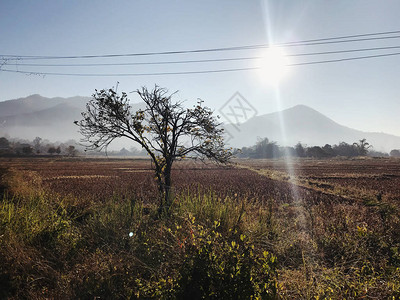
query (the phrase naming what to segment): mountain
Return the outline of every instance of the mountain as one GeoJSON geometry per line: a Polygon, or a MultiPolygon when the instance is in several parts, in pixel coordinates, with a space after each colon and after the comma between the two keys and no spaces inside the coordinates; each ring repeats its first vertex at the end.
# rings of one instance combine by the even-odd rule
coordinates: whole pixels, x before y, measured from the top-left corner
{"type": "Polygon", "coordinates": [[[59,97],[53,98],[47,98],[36,94],[22,98],[0,102],[0,136],[7,135],[14,137],[31,140],[38,136],[51,141],[62,141],[72,139],[79,139],[76,126],[72,122],[80,118],[80,114],[85,108],[86,104],[90,98],[88,97],[79,97],[63,98],[59,97]]]}
{"type": "MultiPolygon", "coordinates": [[[[304,105],[297,106],[278,112],[256,116],[239,125],[227,124],[225,128],[228,134],[227,141],[231,147],[239,147],[255,145],[257,139],[266,137],[271,141],[275,141],[280,145],[293,146],[299,142],[311,146],[315,145],[336,144],[342,141],[349,143],[356,142],[363,138],[373,145],[375,150],[388,152],[394,149],[400,149],[400,137],[382,133],[363,132],[343,126],[315,110],[304,105]]],[[[73,122],[81,119],[81,112],[86,111],[86,104],[90,99],[89,97],[53,98],[48,98],[38,95],[33,95],[23,98],[0,102],[0,137],[7,135],[18,138],[32,140],[37,136],[52,141],[65,141],[71,139],[79,140],[81,136],[78,132],[78,128],[73,122]]],[[[132,109],[136,110],[145,106],[141,103],[132,104],[132,109]]]]}
{"type": "Polygon", "coordinates": [[[35,94],[24,98],[22,98],[0,102],[0,118],[5,117],[14,116],[23,114],[32,113],[43,110],[48,109],[63,103],[67,103],[77,108],[81,109],[85,109],[85,103],[91,98],[87,97],[79,97],[79,96],[67,98],[55,97],[57,98],[48,98],[35,94]]]}
{"type": "Polygon", "coordinates": [[[383,133],[365,132],[350,128],[339,124],[317,111],[305,105],[298,105],[282,111],[254,117],[241,124],[237,125],[229,124],[225,126],[229,138],[228,142],[231,147],[240,147],[253,145],[257,142],[257,138],[262,138],[266,137],[271,141],[276,141],[279,145],[292,146],[300,142],[309,146],[330,144],[333,145],[343,141],[349,143],[358,142],[361,138],[366,138],[369,143],[374,146],[375,150],[388,152],[393,149],[400,149],[400,137],[383,133]]]}
{"type": "MultiPolygon", "coordinates": [[[[25,98],[22,98],[0,102],[0,137],[6,135],[17,138],[32,140],[37,136],[52,141],[64,141],[72,139],[79,140],[81,137],[78,132],[78,128],[73,122],[81,119],[81,112],[86,111],[86,103],[92,98],[79,96],[67,98],[48,98],[38,95],[32,95],[25,98]]],[[[133,104],[131,108],[136,109],[142,107],[142,104],[133,104]]]]}

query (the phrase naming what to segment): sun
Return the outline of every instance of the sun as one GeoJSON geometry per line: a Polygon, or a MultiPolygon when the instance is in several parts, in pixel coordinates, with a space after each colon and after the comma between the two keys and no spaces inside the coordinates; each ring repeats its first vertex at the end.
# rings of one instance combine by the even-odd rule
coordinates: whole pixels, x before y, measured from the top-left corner
{"type": "Polygon", "coordinates": [[[282,48],[275,47],[271,47],[264,50],[258,62],[258,71],[260,79],[263,82],[271,84],[277,84],[287,75],[289,62],[288,58],[282,48]]]}

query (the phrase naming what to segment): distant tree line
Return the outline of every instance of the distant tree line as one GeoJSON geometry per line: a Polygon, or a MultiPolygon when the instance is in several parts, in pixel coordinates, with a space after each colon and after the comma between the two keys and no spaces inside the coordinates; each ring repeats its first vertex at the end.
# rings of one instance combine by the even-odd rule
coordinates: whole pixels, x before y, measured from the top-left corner
{"type": "Polygon", "coordinates": [[[79,152],[77,143],[73,140],[70,140],[64,143],[53,143],[47,140],[44,140],[40,137],[36,137],[33,141],[8,138],[6,137],[0,137],[0,155],[19,155],[23,156],[46,155],[61,155],[76,156],[79,152]]]}
{"type": "Polygon", "coordinates": [[[56,143],[37,137],[31,141],[13,138],[8,137],[0,137],[0,156],[55,156],[60,155],[73,157],[79,155],[92,156],[90,155],[101,156],[135,157],[146,157],[147,155],[145,151],[136,149],[134,146],[129,149],[124,148],[117,150],[105,152],[91,151],[85,151],[81,145],[74,140],[70,140],[63,143],[57,142],[56,143]]]}
{"type": "Polygon", "coordinates": [[[391,149],[390,156],[395,157],[400,157],[400,150],[398,149],[393,149],[392,151],[391,149]]]}
{"type": "MultiPolygon", "coordinates": [[[[367,142],[365,138],[351,144],[343,142],[333,145],[327,144],[323,146],[312,146],[308,147],[300,143],[300,142],[292,147],[285,146],[287,147],[279,146],[276,142],[271,141],[267,138],[263,138],[258,140],[256,144],[250,147],[244,147],[240,149],[235,149],[234,154],[235,152],[236,157],[243,158],[278,158],[287,156],[296,157],[325,158],[340,156],[346,157],[367,156],[372,156],[387,157],[390,154],[382,152],[372,150],[372,146],[367,142]]],[[[390,156],[400,157],[400,150],[391,150],[390,156]]]]}
{"type": "MultiPolygon", "coordinates": [[[[256,144],[252,146],[234,150],[235,156],[241,158],[278,158],[287,156],[296,157],[327,158],[339,156],[346,157],[366,156],[385,157],[400,157],[400,149],[392,149],[389,154],[373,150],[371,145],[364,138],[352,144],[341,142],[335,145],[313,146],[308,147],[300,142],[293,147],[287,146],[286,147],[278,145],[276,141],[271,141],[267,138],[263,138],[258,140],[256,144]]],[[[117,151],[99,152],[84,152],[84,150],[74,139],[63,143],[53,143],[47,140],[37,137],[31,141],[18,139],[7,137],[0,137],[0,156],[14,155],[29,156],[47,155],[54,156],[61,155],[73,157],[85,153],[85,155],[103,155],[123,157],[147,157],[145,151],[137,150],[134,146],[129,149],[123,148],[117,151]]]]}

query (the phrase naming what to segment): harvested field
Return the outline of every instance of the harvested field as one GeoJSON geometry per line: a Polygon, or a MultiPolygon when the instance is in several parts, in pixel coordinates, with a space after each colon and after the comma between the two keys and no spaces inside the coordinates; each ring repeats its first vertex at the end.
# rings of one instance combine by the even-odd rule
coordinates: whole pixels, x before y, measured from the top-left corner
{"type": "MultiPolygon", "coordinates": [[[[199,253],[207,253],[226,264],[253,251],[252,272],[259,272],[265,267],[265,272],[251,277],[281,299],[348,299],[383,299],[400,297],[400,181],[400,159],[346,159],[324,160],[299,159],[291,161],[289,168],[284,160],[238,160],[228,166],[219,166],[188,161],[176,162],[172,173],[174,200],[169,218],[157,219],[158,192],[150,160],[137,159],[23,158],[8,159],[0,158],[1,190],[4,198],[0,213],[0,278],[6,278],[0,286],[0,296],[19,298],[59,298],[63,295],[72,298],[89,298],[118,294],[122,299],[133,293],[152,298],[178,288],[182,273],[189,266],[200,268],[210,276],[229,274],[229,278],[238,279],[240,289],[243,279],[237,274],[223,272],[199,253]],[[264,261],[260,266],[258,258],[264,261]]],[[[246,264],[234,266],[244,272],[246,264]]]]}

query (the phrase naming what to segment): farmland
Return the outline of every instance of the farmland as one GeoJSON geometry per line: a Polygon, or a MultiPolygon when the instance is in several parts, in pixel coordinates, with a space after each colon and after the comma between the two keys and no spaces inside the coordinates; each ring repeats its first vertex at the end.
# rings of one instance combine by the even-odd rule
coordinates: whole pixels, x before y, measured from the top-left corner
{"type": "Polygon", "coordinates": [[[261,298],[302,299],[343,298],[395,298],[400,296],[400,222],[399,217],[400,181],[400,160],[371,158],[319,160],[297,159],[287,162],[283,160],[235,160],[231,166],[221,166],[185,161],[176,163],[172,172],[174,200],[170,215],[160,219],[156,217],[158,194],[150,161],[142,159],[26,158],[0,159],[1,187],[3,199],[0,215],[0,257],[1,298],[111,298],[177,298],[189,295],[190,289],[200,288],[201,278],[193,275],[203,272],[207,278],[217,278],[207,283],[208,291],[219,298],[234,293],[247,299],[246,287],[261,298]],[[225,294],[227,286],[231,289],[225,294]]]}

